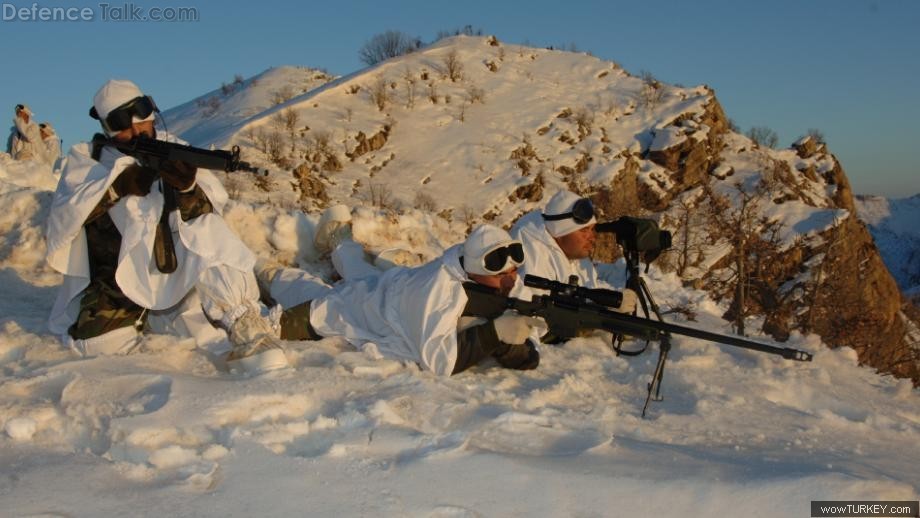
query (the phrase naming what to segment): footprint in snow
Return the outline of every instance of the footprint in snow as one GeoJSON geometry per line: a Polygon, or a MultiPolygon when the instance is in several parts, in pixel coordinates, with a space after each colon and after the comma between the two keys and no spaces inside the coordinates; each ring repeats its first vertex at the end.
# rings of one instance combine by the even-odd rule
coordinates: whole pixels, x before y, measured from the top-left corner
{"type": "Polygon", "coordinates": [[[593,430],[572,429],[555,420],[546,417],[510,412],[499,416],[472,435],[468,444],[472,447],[499,453],[542,456],[558,456],[575,455],[592,448],[609,439],[597,431],[593,430]]]}
{"type": "Polygon", "coordinates": [[[63,408],[78,408],[95,414],[111,417],[123,417],[154,412],[164,406],[168,402],[171,392],[172,380],[169,376],[155,375],[124,375],[100,379],[78,376],[65,386],[61,395],[60,403],[63,408]]]}

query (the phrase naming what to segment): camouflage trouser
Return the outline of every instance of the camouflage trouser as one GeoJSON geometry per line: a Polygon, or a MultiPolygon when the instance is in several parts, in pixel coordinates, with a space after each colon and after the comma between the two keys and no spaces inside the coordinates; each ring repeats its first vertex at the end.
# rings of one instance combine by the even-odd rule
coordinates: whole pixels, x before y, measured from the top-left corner
{"type": "Polygon", "coordinates": [[[139,329],[143,327],[147,314],[146,310],[129,299],[118,288],[98,279],[92,282],[83,293],[80,303],[80,310],[76,321],[68,330],[69,335],[75,339],[88,339],[100,336],[114,330],[130,326],[135,326],[139,329]]]}
{"type": "Polygon", "coordinates": [[[315,330],[310,323],[310,305],[312,301],[307,301],[283,311],[280,323],[281,325],[281,339],[294,341],[309,340],[318,340],[322,338],[315,330]]]}
{"type": "MultiPolygon", "coordinates": [[[[107,195],[90,214],[85,225],[91,271],[91,282],[82,295],[77,321],[68,329],[68,335],[77,340],[94,338],[115,330],[130,326],[142,329],[146,322],[148,312],[128,298],[116,284],[115,275],[120,251],[121,235],[108,213],[114,202],[107,195]]],[[[182,220],[187,221],[201,215],[213,212],[213,206],[200,186],[187,193],[177,193],[176,200],[182,220]]]]}

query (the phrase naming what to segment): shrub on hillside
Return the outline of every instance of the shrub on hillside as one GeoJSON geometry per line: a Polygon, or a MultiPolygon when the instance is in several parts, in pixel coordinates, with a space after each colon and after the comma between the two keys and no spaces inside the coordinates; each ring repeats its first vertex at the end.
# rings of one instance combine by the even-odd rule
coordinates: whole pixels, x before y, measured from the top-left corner
{"type": "Polygon", "coordinates": [[[764,146],[770,148],[776,148],[779,140],[777,133],[768,127],[764,126],[754,126],[748,131],[747,136],[759,146],[764,146]]]}
{"type": "Polygon", "coordinates": [[[410,53],[421,47],[421,40],[417,37],[412,37],[400,31],[389,30],[385,32],[374,36],[363,45],[359,50],[359,57],[361,61],[370,66],[374,65],[385,60],[410,53]]]}

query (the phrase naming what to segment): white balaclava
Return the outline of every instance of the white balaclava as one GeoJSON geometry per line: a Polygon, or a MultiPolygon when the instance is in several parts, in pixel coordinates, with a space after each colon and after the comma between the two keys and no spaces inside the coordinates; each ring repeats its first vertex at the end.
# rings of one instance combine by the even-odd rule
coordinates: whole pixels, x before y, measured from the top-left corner
{"type": "MultiPolygon", "coordinates": [[[[489,224],[483,224],[473,230],[464,243],[463,248],[463,262],[464,270],[468,273],[483,275],[495,275],[495,272],[491,272],[485,269],[483,263],[483,258],[487,253],[503,246],[518,242],[509,235],[505,230],[489,224]]],[[[505,271],[515,265],[509,256],[501,271],[505,271]]]]}
{"type": "MultiPolygon", "coordinates": [[[[572,211],[575,204],[581,197],[567,190],[561,190],[554,194],[550,199],[542,213],[549,216],[569,213],[572,211]]],[[[559,237],[576,231],[596,223],[596,218],[592,217],[588,222],[579,224],[572,218],[566,218],[558,220],[544,221],[545,227],[550,235],[554,237],[559,237]]]]}
{"type": "MultiPolygon", "coordinates": [[[[127,80],[112,79],[106,82],[97,92],[94,97],[93,103],[100,120],[104,120],[110,112],[136,98],[144,95],[136,84],[127,80]]],[[[142,119],[136,116],[131,120],[135,123],[142,122],[154,119],[154,111],[146,118],[142,119]]],[[[113,135],[103,126],[107,134],[113,135]]]]}

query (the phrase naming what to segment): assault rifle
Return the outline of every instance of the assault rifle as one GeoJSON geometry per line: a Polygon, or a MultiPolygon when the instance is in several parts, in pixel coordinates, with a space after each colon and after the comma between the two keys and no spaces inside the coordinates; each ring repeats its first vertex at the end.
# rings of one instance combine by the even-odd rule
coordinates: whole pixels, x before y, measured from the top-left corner
{"type": "Polygon", "coordinates": [[[578,330],[598,329],[618,334],[630,335],[641,339],[659,341],[661,345],[659,359],[642,413],[644,417],[654,390],[656,400],[660,400],[660,384],[670,345],[670,337],[672,333],[780,356],[788,360],[812,361],[812,354],[801,350],[729,336],[689,327],[613,311],[589,295],[593,292],[610,290],[586,290],[577,286],[526,274],[523,282],[527,286],[550,291],[548,295],[536,295],[529,301],[501,295],[495,289],[471,282],[463,283],[468,299],[464,314],[492,319],[511,309],[522,315],[540,317],[546,322],[550,334],[562,339],[576,337],[578,330]]]}
{"type": "MultiPolygon", "coordinates": [[[[240,146],[234,146],[229,150],[209,150],[181,144],[154,139],[142,136],[124,142],[115,140],[98,133],[93,136],[91,144],[91,156],[95,160],[99,161],[103,147],[111,147],[126,155],[134,157],[143,165],[160,171],[167,162],[183,162],[194,167],[229,172],[244,171],[266,176],[269,171],[252,166],[246,162],[240,160],[240,146]]],[[[154,247],[156,266],[161,273],[172,273],[176,271],[178,263],[169,223],[169,214],[178,208],[175,189],[163,184],[164,206],[157,229],[154,247]]]]}
{"type": "Polygon", "coordinates": [[[98,157],[102,147],[106,146],[114,148],[122,153],[136,158],[144,164],[155,168],[159,162],[174,161],[181,161],[197,168],[216,170],[226,172],[244,171],[264,176],[268,175],[268,170],[256,167],[240,159],[240,146],[232,146],[230,150],[209,150],[181,144],[143,137],[139,137],[126,142],[122,142],[108,138],[101,134],[95,134],[92,140],[93,156],[98,157]]]}

